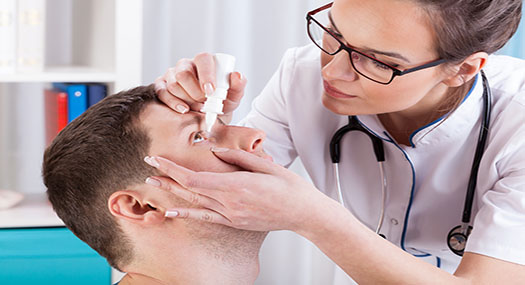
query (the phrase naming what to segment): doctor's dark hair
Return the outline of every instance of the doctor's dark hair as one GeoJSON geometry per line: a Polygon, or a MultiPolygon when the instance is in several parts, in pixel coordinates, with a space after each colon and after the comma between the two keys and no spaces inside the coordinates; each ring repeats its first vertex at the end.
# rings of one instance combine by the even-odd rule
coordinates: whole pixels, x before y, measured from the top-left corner
{"type": "MultiPolygon", "coordinates": [[[[433,28],[435,40],[435,47],[439,58],[447,60],[451,64],[457,64],[476,52],[484,52],[491,54],[502,48],[507,43],[517,30],[522,16],[522,0],[409,0],[419,4],[421,8],[428,16],[428,23],[433,28]]],[[[472,81],[468,81],[461,86],[453,88],[452,96],[448,96],[436,110],[436,114],[450,113],[460,105],[472,81]]]]}
{"type": "Polygon", "coordinates": [[[410,0],[422,4],[423,9],[429,16],[430,23],[434,30],[436,39],[436,46],[439,57],[454,62],[458,62],[463,60],[473,53],[482,51],[491,54],[502,48],[515,33],[521,20],[522,8],[522,0],[410,0]]]}
{"type": "Polygon", "coordinates": [[[133,257],[133,247],[108,209],[108,199],[112,193],[130,186],[143,184],[147,177],[158,173],[144,163],[143,159],[148,153],[151,142],[146,130],[141,125],[138,118],[148,104],[157,101],[154,89],[150,84],[109,96],[90,108],[61,131],[44,153],[42,176],[47,189],[47,195],[57,214],[74,234],[107,259],[111,266],[119,269],[131,262],[133,257]]]}

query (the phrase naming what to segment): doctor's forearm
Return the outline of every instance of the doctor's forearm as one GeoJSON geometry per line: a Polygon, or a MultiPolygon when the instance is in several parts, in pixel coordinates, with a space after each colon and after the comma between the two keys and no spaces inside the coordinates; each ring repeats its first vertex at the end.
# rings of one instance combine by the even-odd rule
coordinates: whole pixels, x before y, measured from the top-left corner
{"type": "Polygon", "coordinates": [[[317,204],[316,209],[312,209],[313,213],[306,228],[297,232],[318,246],[322,251],[336,263],[359,284],[366,284],[370,283],[377,284],[426,284],[430,283],[451,284],[469,284],[468,280],[457,277],[414,257],[387,241],[364,226],[342,206],[328,198],[317,204]]]}

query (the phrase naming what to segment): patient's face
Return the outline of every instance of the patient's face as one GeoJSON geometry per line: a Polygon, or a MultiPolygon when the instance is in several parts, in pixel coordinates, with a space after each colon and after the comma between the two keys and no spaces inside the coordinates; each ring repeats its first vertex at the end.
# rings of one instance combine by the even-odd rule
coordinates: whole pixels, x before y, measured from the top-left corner
{"type": "MultiPolygon", "coordinates": [[[[204,132],[205,128],[204,115],[196,112],[181,114],[175,112],[163,104],[152,103],[145,108],[140,118],[142,124],[147,130],[152,143],[148,154],[152,156],[161,156],[169,159],[184,167],[197,171],[225,172],[238,170],[238,168],[224,162],[216,157],[209,149],[214,146],[235,149],[241,149],[255,154],[259,156],[267,158],[262,149],[262,143],[265,136],[263,132],[255,129],[225,125],[217,121],[208,137],[204,132]]],[[[259,248],[267,232],[255,232],[236,229],[219,224],[212,224],[200,221],[187,219],[179,220],[173,219],[171,225],[177,226],[173,228],[169,227],[167,229],[170,233],[175,229],[179,237],[181,232],[188,232],[189,240],[199,246],[207,246],[211,252],[216,252],[221,249],[231,252],[243,253],[245,249],[252,251],[259,248]]],[[[174,195],[170,195],[166,192],[154,189],[155,197],[149,199],[158,200],[156,204],[165,207],[196,207],[174,195]]]]}
{"type": "Polygon", "coordinates": [[[270,157],[263,152],[262,145],[265,136],[262,131],[250,128],[225,125],[218,119],[209,135],[205,131],[204,114],[195,112],[184,114],[178,114],[164,105],[154,103],[148,105],[141,115],[141,121],[148,131],[152,142],[149,154],[153,156],[162,156],[190,169],[197,171],[226,172],[238,170],[237,167],[226,163],[217,158],[209,149],[214,146],[247,151],[262,157],[270,157]]]}

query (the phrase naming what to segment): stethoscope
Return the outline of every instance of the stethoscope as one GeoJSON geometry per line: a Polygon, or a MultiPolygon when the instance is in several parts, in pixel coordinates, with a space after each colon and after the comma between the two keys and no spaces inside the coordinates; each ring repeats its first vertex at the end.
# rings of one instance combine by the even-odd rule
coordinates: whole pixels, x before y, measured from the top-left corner
{"type": "MultiPolygon", "coordinates": [[[[462,257],[468,237],[472,229],[470,222],[473,201],[477,180],[480,162],[483,155],[487,139],[491,114],[491,90],[487,79],[482,69],[481,74],[483,82],[483,97],[484,101],[483,116],[473,162],[469,179],[463,212],[462,220],[462,224],[455,227],[447,234],[447,244],[451,251],[462,257]]],[[[339,201],[345,207],[341,186],[339,173],[340,151],[340,144],[343,137],[346,133],[353,131],[358,131],[364,133],[371,139],[375,155],[380,168],[382,198],[379,218],[375,232],[379,234],[382,226],[385,214],[386,193],[387,181],[384,170],[385,153],[384,152],[383,141],[362,125],[359,121],[356,116],[348,116],[349,121],[348,124],[337,130],[330,141],[330,154],[333,165],[336,181],[339,201]]]]}

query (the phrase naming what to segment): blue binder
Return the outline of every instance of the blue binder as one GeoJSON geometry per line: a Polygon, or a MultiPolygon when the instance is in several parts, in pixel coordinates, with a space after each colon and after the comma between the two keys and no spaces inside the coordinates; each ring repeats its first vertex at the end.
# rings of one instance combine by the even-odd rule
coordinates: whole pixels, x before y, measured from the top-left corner
{"type": "Polygon", "coordinates": [[[86,85],[82,84],[58,83],[53,83],[53,87],[67,93],[68,97],[68,123],[72,121],[77,117],[83,113],[87,108],[88,101],[87,100],[87,89],[86,85]]]}
{"type": "Polygon", "coordinates": [[[99,84],[93,83],[88,85],[88,108],[95,104],[104,98],[107,94],[107,86],[104,84],[99,84]]]}

